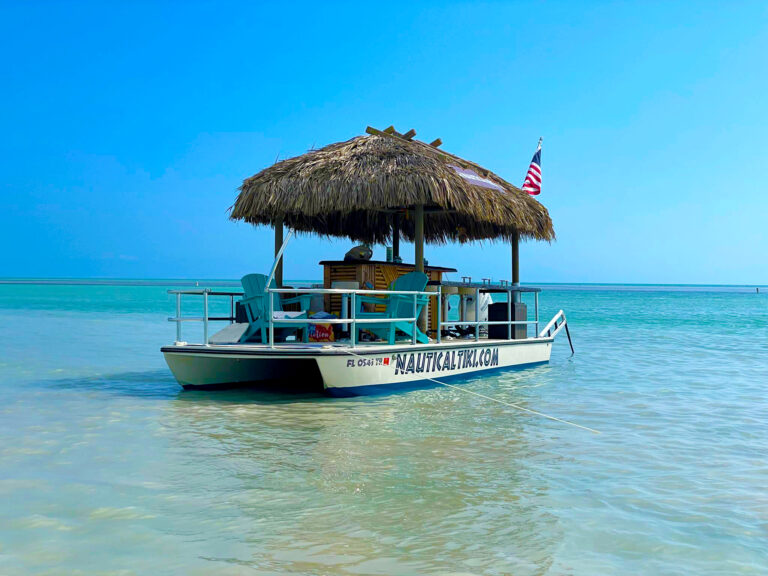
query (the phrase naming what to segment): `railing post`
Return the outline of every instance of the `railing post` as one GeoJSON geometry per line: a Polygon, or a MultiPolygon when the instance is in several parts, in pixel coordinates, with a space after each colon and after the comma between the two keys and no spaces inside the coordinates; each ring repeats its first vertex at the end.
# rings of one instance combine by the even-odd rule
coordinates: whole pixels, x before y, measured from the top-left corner
{"type": "Polygon", "coordinates": [[[538,292],[534,292],[535,317],[535,333],[534,337],[538,337],[539,335],[539,317],[538,302],[539,304],[538,297],[538,292]]]}
{"type": "Polygon", "coordinates": [[[443,307],[442,296],[442,286],[438,284],[437,301],[437,342],[440,343],[441,341],[441,334],[442,330],[441,326],[442,320],[442,311],[443,307]]]}
{"type": "Polygon", "coordinates": [[[176,297],[176,342],[181,342],[181,320],[180,322],[181,314],[181,294],[177,292],[176,297]]]}
{"type": "Polygon", "coordinates": [[[353,291],[350,296],[351,308],[351,323],[349,324],[350,328],[350,339],[352,348],[356,347],[357,334],[356,321],[356,293],[353,291]]]}
{"type": "Polygon", "coordinates": [[[275,348],[274,337],[274,324],[273,320],[274,310],[274,300],[273,302],[274,295],[269,288],[267,294],[269,301],[269,332],[270,348],[275,348]]]}
{"type": "Polygon", "coordinates": [[[418,320],[417,315],[417,306],[418,296],[414,292],[413,299],[413,317],[412,342],[414,346],[417,342],[417,324],[418,320]]]}
{"type": "Polygon", "coordinates": [[[480,334],[480,326],[479,321],[480,323],[479,316],[480,306],[479,301],[480,289],[476,287],[475,300],[475,340],[479,342],[480,334]]]}
{"type": "Polygon", "coordinates": [[[204,342],[205,346],[209,346],[208,337],[208,302],[208,290],[206,289],[203,294],[203,310],[204,314],[203,318],[204,338],[204,342]]]}
{"type": "Polygon", "coordinates": [[[513,327],[512,320],[513,322],[512,303],[512,292],[510,289],[507,293],[508,297],[508,340],[512,340],[512,333],[513,327]]]}
{"type": "MultiPolygon", "coordinates": [[[[348,316],[347,310],[349,303],[349,298],[348,294],[344,293],[341,296],[341,318],[347,318],[348,316]]],[[[349,327],[349,324],[343,323],[340,326],[342,331],[346,331],[349,327]]]]}

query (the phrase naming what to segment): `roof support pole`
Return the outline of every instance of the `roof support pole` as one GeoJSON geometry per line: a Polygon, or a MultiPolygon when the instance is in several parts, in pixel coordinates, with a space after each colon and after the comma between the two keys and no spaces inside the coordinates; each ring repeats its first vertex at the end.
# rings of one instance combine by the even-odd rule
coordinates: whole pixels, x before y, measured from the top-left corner
{"type": "MultiPolygon", "coordinates": [[[[277,259],[283,244],[283,223],[281,220],[279,223],[275,223],[274,228],[274,250],[275,258],[277,259]]],[[[274,277],[275,287],[279,288],[283,288],[283,263],[282,258],[277,262],[274,277]]]]}
{"type": "MultiPolygon", "coordinates": [[[[512,282],[513,286],[520,286],[519,259],[519,239],[520,237],[519,232],[514,232],[511,243],[511,253],[512,275],[512,282]]],[[[516,290],[513,294],[515,302],[520,302],[520,292],[516,290]]]]}
{"type": "Polygon", "coordinates": [[[393,216],[392,247],[393,245],[393,259],[395,262],[399,258],[400,244],[400,216],[397,212],[393,216]]]}
{"type": "Polygon", "coordinates": [[[415,208],[415,271],[424,272],[424,209],[423,205],[417,205],[415,208]]]}
{"type": "MultiPolygon", "coordinates": [[[[424,205],[416,205],[415,210],[415,270],[424,273],[424,205]]],[[[427,315],[427,309],[430,307],[426,305],[418,320],[418,326],[421,331],[426,333],[427,315]]],[[[438,301],[438,306],[441,304],[438,301]]]]}

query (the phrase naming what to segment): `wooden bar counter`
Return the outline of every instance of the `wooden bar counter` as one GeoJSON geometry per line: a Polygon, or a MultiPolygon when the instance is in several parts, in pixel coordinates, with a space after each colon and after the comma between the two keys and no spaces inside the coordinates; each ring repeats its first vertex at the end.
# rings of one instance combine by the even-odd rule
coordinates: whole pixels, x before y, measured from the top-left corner
{"type": "MultiPolygon", "coordinates": [[[[393,281],[399,277],[415,270],[415,266],[411,264],[371,260],[367,261],[321,261],[320,265],[324,266],[324,288],[331,288],[333,282],[358,282],[360,289],[381,290],[387,290],[393,281]]],[[[431,281],[441,282],[444,272],[456,272],[457,269],[432,266],[425,266],[425,273],[431,281]]],[[[341,295],[326,295],[325,310],[341,316],[341,295]]],[[[429,312],[430,321],[428,325],[432,326],[432,319],[436,319],[436,298],[431,298],[429,312]]]]}

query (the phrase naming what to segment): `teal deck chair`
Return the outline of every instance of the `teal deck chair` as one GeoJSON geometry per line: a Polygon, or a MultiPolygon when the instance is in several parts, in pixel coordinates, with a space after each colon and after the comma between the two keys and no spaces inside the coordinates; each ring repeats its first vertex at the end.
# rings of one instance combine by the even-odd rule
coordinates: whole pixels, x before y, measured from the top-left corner
{"type": "MultiPolygon", "coordinates": [[[[361,305],[356,315],[357,319],[409,318],[413,316],[413,296],[394,294],[389,296],[379,297],[357,296],[357,300],[361,305]],[[365,303],[380,305],[385,305],[386,309],[382,312],[371,312],[363,311],[361,307],[365,303]]],[[[366,330],[391,344],[395,344],[398,330],[412,338],[413,326],[410,322],[392,322],[386,323],[357,324],[357,330],[366,330]]],[[[426,274],[419,272],[411,272],[396,279],[390,286],[390,290],[399,291],[411,291],[424,292],[428,279],[426,274]]],[[[417,296],[416,317],[420,315],[424,307],[428,304],[429,296],[417,296]]],[[[429,343],[428,337],[417,328],[417,342],[422,343],[429,343]]]]}
{"type": "MultiPolygon", "coordinates": [[[[260,332],[262,343],[268,343],[269,322],[269,293],[265,292],[268,276],[261,274],[249,274],[240,279],[244,290],[244,296],[241,301],[250,324],[239,342],[246,342],[258,332],[260,332]]],[[[291,298],[280,298],[280,294],[274,294],[274,312],[283,311],[282,304],[300,303],[303,312],[294,319],[307,319],[311,295],[302,295],[291,298]]],[[[281,336],[287,336],[299,330],[303,333],[303,342],[308,342],[308,326],[304,326],[281,322],[277,319],[273,323],[275,328],[280,328],[281,336]]]]}

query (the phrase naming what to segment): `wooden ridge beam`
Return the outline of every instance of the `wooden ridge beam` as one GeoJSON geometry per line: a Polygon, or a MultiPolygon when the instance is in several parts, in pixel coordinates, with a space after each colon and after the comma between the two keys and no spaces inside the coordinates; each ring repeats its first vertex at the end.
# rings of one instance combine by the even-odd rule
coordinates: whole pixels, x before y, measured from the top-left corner
{"type": "Polygon", "coordinates": [[[396,137],[408,141],[412,141],[416,134],[416,130],[411,129],[404,134],[397,132],[394,126],[390,126],[383,130],[379,130],[369,126],[366,129],[366,133],[371,134],[380,135],[384,135],[396,137]]]}
{"type": "Polygon", "coordinates": [[[415,130],[412,129],[404,135],[396,132],[394,126],[390,126],[384,130],[379,130],[368,125],[365,132],[371,135],[385,136],[415,143],[421,145],[430,147],[440,154],[451,159],[471,165],[472,169],[482,176],[487,177],[489,173],[488,169],[483,168],[476,164],[463,159],[455,155],[438,148],[442,143],[440,137],[429,144],[411,138],[416,135],[415,130]],[[412,132],[414,133],[409,138],[405,138],[412,132]]]}
{"type": "Polygon", "coordinates": [[[368,126],[365,131],[367,133],[372,135],[376,135],[394,137],[404,140],[408,141],[412,141],[416,134],[416,130],[412,129],[405,133],[406,134],[401,134],[396,131],[392,125],[384,130],[379,130],[370,126],[368,126]]]}

